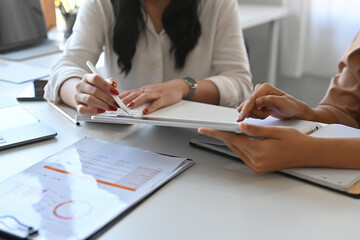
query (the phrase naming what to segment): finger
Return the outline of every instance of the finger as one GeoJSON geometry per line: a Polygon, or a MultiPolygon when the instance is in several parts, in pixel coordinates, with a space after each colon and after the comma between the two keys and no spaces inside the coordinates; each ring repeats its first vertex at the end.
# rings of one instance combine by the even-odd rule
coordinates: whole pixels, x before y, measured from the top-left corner
{"type": "Polygon", "coordinates": [[[253,149],[254,143],[255,145],[254,140],[247,137],[243,135],[240,135],[228,132],[218,131],[212,129],[204,128],[198,128],[198,133],[206,135],[220,140],[224,142],[227,146],[233,152],[247,165],[251,168],[253,168],[253,164],[251,160],[250,154],[249,154],[247,149],[253,149]]]}
{"type": "Polygon", "coordinates": [[[134,100],[141,96],[143,93],[141,91],[137,90],[136,91],[132,91],[127,93],[124,97],[121,97],[121,98],[125,105],[128,105],[128,107],[133,108],[137,106],[138,106],[134,100]]]}
{"type": "Polygon", "coordinates": [[[75,95],[75,99],[76,103],[85,105],[92,108],[104,109],[105,110],[116,111],[117,109],[117,108],[110,105],[94,96],[88,94],[82,93],[78,93],[76,94],[75,95]]]}
{"type": "Polygon", "coordinates": [[[116,88],[117,86],[117,80],[114,78],[110,78],[106,80],[112,85],[112,87],[116,88]]]}
{"type": "Polygon", "coordinates": [[[286,108],[289,102],[286,96],[285,95],[279,96],[273,95],[269,95],[267,96],[260,97],[255,101],[256,106],[261,107],[273,108],[282,109],[286,108]]]}
{"type": "Polygon", "coordinates": [[[88,107],[82,104],[78,104],[76,110],[77,108],[78,113],[82,114],[83,115],[94,115],[98,114],[106,112],[104,111],[106,110],[96,108],[88,107]]]}
{"type": "Polygon", "coordinates": [[[218,139],[223,141],[224,142],[229,141],[227,140],[233,136],[233,135],[237,135],[234,133],[214,130],[209,128],[202,127],[198,129],[198,133],[209,136],[210,137],[218,139]]]}
{"type": "Polygon", "coordinates": [[[247,106],[247,108],[250,107],[246,105],[248,105],[255,101],[256,100],[256,96],[258,95],[260,90],[258,89],[261,88],[262,84],[257,84],[255,87],[252,95],[237,108],[239,109],[237,109],[239,113],[243,110],[243,108],[247,106]]]}
{"type": "Polygon", "coordinates": [[[295,129],[289,127],[271,126],[263,126],[255,125],[244,123],[240,123],[239,126],[240,130],[247,135],[252,137],[261,138],[268,138],[279,139],[288,134],[289,134],[289,130],[293,130],[295,129]]]}
{"type": "MultiPolygon", "coordinates": [[[[119,107],[113,98],[109,93],[105,92],[96,86],[89,83],[85,81],[80,81],[76,86],[76,88],[77,92],[92,96],[93,96],[96,98],[97,98],[113,108],[117,108],[119,107]]],[[[82,96],[82,100],[77,100],[87,104],[88,104],[84,98],[84,96],[82,96]]],[[[108,107],[106,108],[102,108],[104,109],[108,109],[108,107]]]]}
{"type": "MultiPolygon", "coordinates": [[[[271,115],[273,112],[273,110],[271,109],[264,108],[258,109],[254,108],[244,117],[246,118],[250,117],[260,119],[264,119],[271,115]]],[[[242,121],[240,117],[237,119],[237,123],[238,122],[242,121]]]]}
{"type": "Polygon", "coordinates": [[[239,159],[241,159],[245,164],[249,166],[249,164],[248,164],[250,160],[247,153],[237,145],[235,145],[229,142],[224,142],[229,149],[239,157],[239,159]]]}
{"type": "Polygon", "coordinates": [[[278,89],[267,83],[263,83],[265,84],[259,84],[256,86],[254,91],[252,95],[245,101],[243,106],[241,107],[239,115],[239,121],[242,121],[254,107],[255,105],[255,100],[260,97],[262,96],[271,95],[283,95],[284,93],[278,89]]]}
{"type": "Polygon", "coordinates": [[[155,92],[144,92],[136,91],[138,92],[134,92],[134,94],[131,94],[126,97],[126,101],[127,101],[131,100],[130,105],[129,103],[128,107],[133,108],[135,108],[147,102],[152,102],[158,99],[159,99],[159,94],[155,92]]]}
{"type": "Polygon", "coordinates": [[[119,93],[119,97],[122,99],[125,98],[130,95],[135,93],[139,93],[140,95],[141,91],[138,90],[140,89],[133,89],[131,90],[130,90],[123,92],[120,94],[119,93]]]}
{"type": "Polygon", "coordinates": [[[199,128],[198,131],[200,133],[223,141],[229,148],[233,152],[248,166],[255,172],[259,173],[264,171],[259,167],[259,163],[255,162],[253,157],[254,153],[258,152],[262,147],[261,142],[257,141],[259,140],[252,139],[244,135],[240,135],[232,133],[219,131],[214,130],[206,128],[199,128]]]}
{"type": "Polygon", "coordinates": [[[87,82],[96,87],[109,94],[110,95],[119,95],[119,93],[115,87],[113,87],[111,83],[100,76],[99,75],[91,74],[86,74],[84,78],[85,78],[87,82]]]}
{"type": "Polygon", "coordinates": [[[255,104],[254,102],[256,98],[257,97],[255,91],[245,102],[244,101],[240,108],[238,109],[239,113],[238,121],[241,121],[245,119],[245,118],[254,106],[255,104]]]}
{"type": "Polygon", "coordinates": [[[240,112],[242,108],[245,103],[245,101],[243,102],[238,106],[237,111],[240,112]]]}
{"type": "Polygon", "coordinates": [[[147,114],[155,111],[163,107],[164,105],[163,100],[160,98],[158,99],[157,100],[152,102],[147,108],[142,111],[146,114],[147,114]]]}
{"type": "Polygon", "coordinates": [[[264,108],[259,110],[258,109],[254,109],[249,113],[247,117],[250,117],[260,119],[264,119],[271,115],[273,112],[273,110],[272,109],[268,109],[264,108]]]}

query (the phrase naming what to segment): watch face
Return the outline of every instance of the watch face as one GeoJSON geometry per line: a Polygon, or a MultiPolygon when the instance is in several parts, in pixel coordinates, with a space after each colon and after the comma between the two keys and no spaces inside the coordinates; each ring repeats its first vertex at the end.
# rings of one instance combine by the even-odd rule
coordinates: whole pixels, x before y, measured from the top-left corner
{"type": "Polygon", "coordinates": [[[197,86],[197,84],[195,80],[189,77],[185,77],[184,80],[186,82],[193,88],[196,88],[197,86]]]}

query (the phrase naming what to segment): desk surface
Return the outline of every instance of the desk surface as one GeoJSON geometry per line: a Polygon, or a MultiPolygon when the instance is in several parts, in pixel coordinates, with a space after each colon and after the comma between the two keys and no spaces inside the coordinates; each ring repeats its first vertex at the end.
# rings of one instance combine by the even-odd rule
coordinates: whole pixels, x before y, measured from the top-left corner
{"type": "MultiPolygon", "coordinates": [[[[360,200],[356,200],[343,195],[273,173],[256,175],[241,163],[235,160],[190,147],[188,143],[190,139],[197,135],[196,130],[162,127],[134,125],[118,125],[87,123],[77,127],[60,115],[45,102],[30,102],[21,104],[42,121],[58,131],[58,136],[54,139],[11,149],[0,152],[0,181],[36,163],[85,136],[116,142],[129,146],[191,158],[195,161],[196,165],[174,179],[133,210],[133,211],[100,237],[103,239],[125,239],[129,240],[148,239],[166,240],[173,239],[286,239],[360,239],[360,200]]],[[[0,100],[10,100],[16,102],[15,97],[27,84],[15,84],[0,82],[0,100]]],[[[48,66],[56,56],[48,56],[27,61],[35,65],[48,66]]]]}

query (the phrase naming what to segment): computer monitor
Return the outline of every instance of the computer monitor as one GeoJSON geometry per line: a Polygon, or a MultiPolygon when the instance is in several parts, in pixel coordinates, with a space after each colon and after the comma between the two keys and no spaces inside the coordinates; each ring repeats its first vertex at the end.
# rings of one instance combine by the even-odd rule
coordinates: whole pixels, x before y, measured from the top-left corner
{"type": "Polygon", "coordinates": [[[0,0],[0,52],[2,53],[15,50],[39,43],[47,39],[47,31],[40,0],[0,0]]]}

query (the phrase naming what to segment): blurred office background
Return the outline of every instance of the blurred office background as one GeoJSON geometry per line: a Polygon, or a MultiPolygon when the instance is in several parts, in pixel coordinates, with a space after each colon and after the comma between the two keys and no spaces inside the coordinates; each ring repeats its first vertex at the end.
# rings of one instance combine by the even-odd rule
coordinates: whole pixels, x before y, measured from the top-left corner
{"type": "MultiPolygon", "coordinates": [[[[345,51],[360,29],[360,1],[356,0],[247,0],[239,0],[240,3],[245,2],[252,3],[256,2],[281,5],[287,9],[288,15],[281,21],[280,32],[278,64],[277,81],[276,85],[296,97],[313,106],[317,105],[324,95],[330,82],[332,76],[336,75],[338,62],[342,55],[345,51]]],[[[269,37],[269,26],[265,25],[244,31],[250,46],[250,58],[253,75],[255,83],[261,83],[266,76],[267,44],[269,37]]]]}
{"type": "MultiPolygon", "coordinates": [[[[360,0],[237,0],[241,4],[265,4],[283,7],[287,12],[287,16],[282,19],[280,23],[279,47],[277,65],[276,86],[285,91],[302,100],[312,106],[316,106],[325,93],[332,77],[336,74],[339,59],[360,29],[360,15],[358,11],[360,8],[360,0]]],[[[271,36],[270,30],[271,30],[270,24],[265,24],[244,30],[244,34],[250,49],[250,60],[254,83],[263,83],[267,79],[269,60],[268,56],[269,52],[269,43],[271,36]]],[[[62,2],[66,10],[69,11],[77,6],[81,6],[82,0],[55,0],[56,7],[62,2]]],[[[62,29],[66,28],[66,24],[58,7],[56,11],[57,17],[57,24],[58,28],[62,29]]],[[[41,0],[44,1],[55,1],[53,0],[41,0]]]]}

